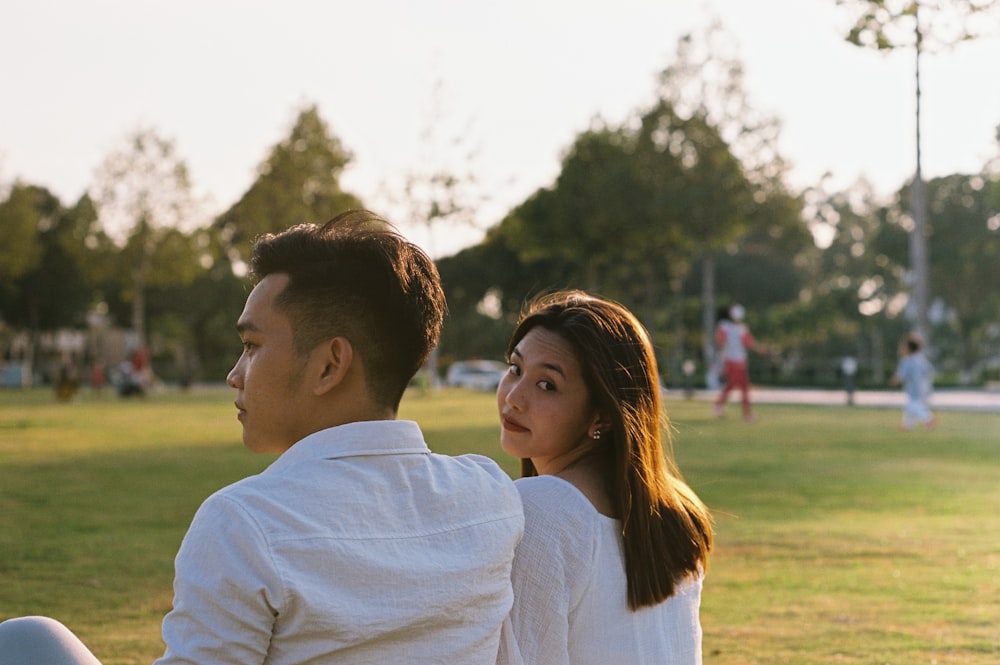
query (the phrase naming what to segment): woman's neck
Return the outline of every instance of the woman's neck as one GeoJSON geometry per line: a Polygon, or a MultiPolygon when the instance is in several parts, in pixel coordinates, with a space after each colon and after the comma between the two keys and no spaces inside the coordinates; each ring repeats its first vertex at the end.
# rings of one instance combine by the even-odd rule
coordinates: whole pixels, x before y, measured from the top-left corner
{"type": "Polygon", "coordinates": [[[592,504],[600,514],[614,518],[618,518],[617,511],[608,489],[608,484],[605,479],[604,471],[607,467],[605,462],[595,455],[590,455],[574,462],[561,470],[554,475],[574,485],[592,504]]]}

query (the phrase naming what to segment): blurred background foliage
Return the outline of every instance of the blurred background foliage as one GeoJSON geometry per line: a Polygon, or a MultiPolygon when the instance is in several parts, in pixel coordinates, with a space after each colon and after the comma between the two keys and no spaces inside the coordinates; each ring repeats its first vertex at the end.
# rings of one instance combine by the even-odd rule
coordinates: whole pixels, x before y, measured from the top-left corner
{"type": "MultiPolygon", "coordinates": [[[[878,197],[864,180],[843,191],[829,191],[825,181],[795,192],[786,183],[786,166],[776,147],[780,123],[751,109],[743,89],[740,62],[698,55],[718,31],[681,39],[674,59],[655,82],[653,100],[618,123],[597,117],[566,149],[555,181],[535,191],[487,230],[482,241],[438,262],[451,308],[435,362],[439,376],[454,359],[501,358],[520,307],[533,293],[567,287],[586,289],[621,301],[637,313],[654,336],[667,383],[681,386],[684,361],[694,361],[696,383],[702,383],[713,356],[710,340],[718,309],[736,301],[744,305],[754,335],[771,346],[772,354],[751,363],[755,382],[813,386],[841,385],[841,359],[858,359],[858,386],[882,386],[895,365],[897,340],[914,325],[908,234],[913,227],[911,180],[890,197],[878,197]]],[[[245,259],[254,236],[306,222],[321,223],[347,208],[370,205],[339,185],[353,157],[314,106],[301,107],[285,138],[268,151],[242,198],[213,219],[201,220],[184,163],[171,141],[152,128],[135,130],[97,169],[92,190],[75,202],[62,202],[42,185],[17,181],[0,186],[0,344],[6,364],[28,365],[37,382],[53,380],[56,366],[70,361],[81,371],[98,359],[113,365],[137,345],[149,348],[155,373],[162,381],[222,381],[240,351],[233,327],[247,293],[245,259]],[[81,343],[60,348],[58,331],[75,331],[81,343]]],[[[982,385],[1000,380],[1000,130],[996,154],[978,173],[954,174],[925,182],[930,270],[930,340],[940,385],[982,385]]],[[[424,172],[417,166],[399,198],[420,194],[429,200],[407,201],[408,219],[391,219],[398,224],[420,224],[444,234],[469,221],[472,183],[465,170],[424,172]]]]}

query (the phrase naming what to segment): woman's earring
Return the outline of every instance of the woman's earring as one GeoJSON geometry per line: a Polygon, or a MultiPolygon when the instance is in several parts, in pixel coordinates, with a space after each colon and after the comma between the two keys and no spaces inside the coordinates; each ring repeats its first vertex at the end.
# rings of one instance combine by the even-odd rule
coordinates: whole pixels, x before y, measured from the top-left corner
{"type": "Polygon", "coordinates": [[[600,440],[601,436],[601,434],[600,430],[594,430],[592,437],[595,440],[600,440]]]}

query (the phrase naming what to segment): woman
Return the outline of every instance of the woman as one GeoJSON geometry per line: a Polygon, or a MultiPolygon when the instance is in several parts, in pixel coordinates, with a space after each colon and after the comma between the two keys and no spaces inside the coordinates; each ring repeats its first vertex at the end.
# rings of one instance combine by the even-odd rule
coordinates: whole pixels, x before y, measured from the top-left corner
{"type": "Polygon", "coordinates": [[[684,481],[663,448],[669,442],[668,423],[660,402],[659,379],[651,341],[639,321],[623,306],[575,290],[545,295],[529,304],[508,345],[509,369],[496,391],[503,449],[522,459],[522,478],[516,482],[524,504],[526,527],[512,570],[515,599],[499,661],[545,664],[667,663],[688,665],[701,662],[700,593],[713,536],[709,511],[684,481]]]}

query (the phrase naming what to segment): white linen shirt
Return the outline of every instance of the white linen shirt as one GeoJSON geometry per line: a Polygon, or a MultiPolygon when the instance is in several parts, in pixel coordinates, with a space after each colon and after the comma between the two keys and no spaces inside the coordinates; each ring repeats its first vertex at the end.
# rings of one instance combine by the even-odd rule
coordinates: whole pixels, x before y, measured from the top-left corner
{"type": "Polygon", "coordinates": [[[524,536],[517,548],[512,575],[516,602],[504,627],[503,646],[497,662],[501,664],[553,665],[606,665],[617,662],[632,665],[699,665],[702,661],[702,633],[699,616],[702,576],[693,576],[680,585],[675,595],[657,605],[629,610],[620,521],[601,514],[575,486],[556,476],[544,475],[515,481],[522,497],[526,521],[524,536]]]}
{"type": "Polygon", "coordinates": [[[166,650],[158,665],[226,663],[308,664],[417,663],[457,665],[495,662],[500,627],[512,604],[511,559],[524,525],[519,497],[510,478],[490,459],[475,454],[452,457],[431,453],[416,423],[408,421],[356,422],[318,432],[298,441],[262,472],[217,491],[199,507],[175,560],[174,606],[164,619],[162,629],[166,650]]]}

